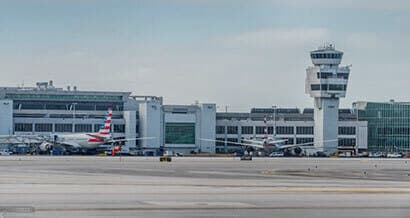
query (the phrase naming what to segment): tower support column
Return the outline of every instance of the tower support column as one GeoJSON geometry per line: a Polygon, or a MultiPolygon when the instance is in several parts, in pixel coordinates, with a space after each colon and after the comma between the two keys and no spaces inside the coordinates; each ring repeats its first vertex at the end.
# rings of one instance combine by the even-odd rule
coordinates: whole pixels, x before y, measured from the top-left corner
{"type": "Polygon", "coordinates": [[[339,98],[314,98],[314,118],[315,122],[314,127],[314,145],[317,151],[321,151],[329,154],[333,154],[337,152],[338,141],[336,140],[338,137],[338,118],[339,98]]]}

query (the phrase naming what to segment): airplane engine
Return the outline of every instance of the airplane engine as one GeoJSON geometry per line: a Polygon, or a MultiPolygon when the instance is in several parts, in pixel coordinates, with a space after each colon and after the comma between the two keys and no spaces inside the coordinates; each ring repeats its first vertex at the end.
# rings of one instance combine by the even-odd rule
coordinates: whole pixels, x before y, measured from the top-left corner
{"type": "Polygon", "coordinates": [[[285,156],[301,156],[301,155],[303,151],[304,150],[300,147],[293,147],[295,148],[290,148],[286,149],[283,151],[285,156]]]}
{"type": "Polygon", "coordinates": [[[300,155],[302,153],[303,149],[299,147],[295,147],[294,149],[294,153],[297,155],[300,155]]]}
{"type": "Polygon", "coordinates": [[[41,143],[39,147],[41,151],[49,151],[53,149],[53,144],[48,142],[45,142],[41,143]]]}

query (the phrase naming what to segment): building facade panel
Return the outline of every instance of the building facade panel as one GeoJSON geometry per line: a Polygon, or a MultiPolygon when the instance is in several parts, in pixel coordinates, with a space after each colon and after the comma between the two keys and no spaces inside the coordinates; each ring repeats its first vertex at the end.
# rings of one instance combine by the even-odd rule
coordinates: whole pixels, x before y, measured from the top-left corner
{"type": "Polygon", "coordinates": [[[370,152],[403,152],[407,153],[410,149],[410,103],[404,102],[396,102],[393,101],[389,102],[354,102],[353,107],[359,110],[359,119],[368,122],[368,148],[370,152]]]}

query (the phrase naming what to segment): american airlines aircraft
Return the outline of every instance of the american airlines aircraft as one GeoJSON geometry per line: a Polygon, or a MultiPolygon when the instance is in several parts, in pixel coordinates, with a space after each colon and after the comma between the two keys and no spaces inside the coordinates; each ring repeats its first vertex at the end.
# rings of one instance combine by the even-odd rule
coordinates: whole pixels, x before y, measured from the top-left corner
{"type": "Polygon", "coordinates": [[[112,120],[112,110],[110,107],[108,110],[108,114],[105,120],[98,133],[89,133],[67,134],[63,134],[59,135],[55,134],[51,135],[52,140],[43,138],[44,141],[39,147],[41,151],[47,151],[57,148],[66,151],[84,151],[91,150],[95,149],[104,144],[108,144],[118,142],[149,139],[152,139],[152,137],[136,138],[124,139],[120,139],[116,140],[112,138],[111,130],[112,120]]]}

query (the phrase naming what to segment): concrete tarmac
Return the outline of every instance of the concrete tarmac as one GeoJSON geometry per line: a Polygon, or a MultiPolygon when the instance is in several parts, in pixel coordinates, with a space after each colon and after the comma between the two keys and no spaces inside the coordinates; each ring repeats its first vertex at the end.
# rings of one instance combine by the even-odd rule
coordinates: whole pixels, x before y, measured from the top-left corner
{"type": "Polygon", "coordinates": [[[252,161],[241,161],[237,158],[191,158],[185,157],[173,158],[172,162],[159,162],[159,157],[126,157],[58,156],[9,156],[0,158],[0,217],[227,217],[410,217],[410,159],[356,159],[312,158],[256,158],[252,161]]]}

